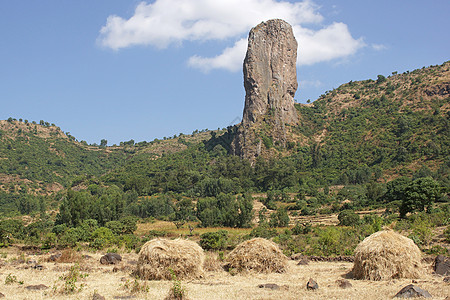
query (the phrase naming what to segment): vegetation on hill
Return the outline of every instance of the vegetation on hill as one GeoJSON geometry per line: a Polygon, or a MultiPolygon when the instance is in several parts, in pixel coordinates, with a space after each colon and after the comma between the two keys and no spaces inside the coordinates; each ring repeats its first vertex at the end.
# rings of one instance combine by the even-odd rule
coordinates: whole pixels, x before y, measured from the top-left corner
{"type": "Polygon", "coordinates": [[[258,157],[253,163],[228,154],[237,127],[230,127],[225,130],[195,132],[191,135],[180,135],[173,138],[136,143],[132,140],[110,147],[104,139],[99,145],[88,145],[63,132],[56,126],[43,121],[37,124],[11,119],[0,122],[0,215],[7,217],[31,215],[35,221],[27,226],[15,219],[0,221],[0,242],[7,244],[9,238],[15,231],[18,238],[35,237],[33,241],[47,245],[60,246],[87,243],[95,248],[108,247],[116,241],[135,249],[142,241],[131,235],[138,219],[171,221],[180,226],[248,228],[258,223],[247,236],[274,237],[290,253],[302,248],[308,239],[308,254],[319,253],[326,255],[350,254],[360,239],[386,225],[393,226],[398,219],[398,228],[411,231],[418,244],[427,247],[430,239],[425,226],[447,226],[449,209],[450,127],[450,62],[445,64],[386,77],[379,74],[377,80],[352,81],[324,94],[312,104],[296,105],[300,118],[299,127],[290,127],[290,139],[285,146],[277,145],[261,132],[262,146],[270,150],[271,158],[258,157]],[[332,229],[319,227],[313,230],[309,224],[298,224],[281,234],[274,228],[291,226],[299,216],[312,216],[317,214],[338,214],[341,227],[332,229]],[[381,209],[384,213],[362,219],[354,211],[381,209]]]}

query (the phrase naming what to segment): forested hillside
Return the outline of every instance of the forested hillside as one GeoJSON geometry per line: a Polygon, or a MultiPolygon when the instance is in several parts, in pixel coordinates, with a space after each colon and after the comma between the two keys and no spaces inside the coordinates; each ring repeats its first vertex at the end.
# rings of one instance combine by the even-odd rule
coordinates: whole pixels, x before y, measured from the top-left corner
{"type": "MultiPolygon", "coordinates": [[[[259,224],[252,232],[253,236],[272,236],[277,233],[267,228],[288,226],[297,216],[339,214],[341,224],[359,224],[359,217],[351,211],[385,209],[386,222],[417,211],[435,212],[433,223],[447,225],[449,181],[450,151],[450,62],[440,65],[386,77],[378,74],[377,79],[346,83],[334,90],[327,92],[311,104],[295,104],[299,115],[299,126],[289,128],[294,138],[282,146],[262,133],[259,137],[272,157],[259,157],[253,162],[228,154],[237,127],[229,127],[223,130],[195,132],[158,140],[136,143],[132,140],[108,147],[104,140],[98,146],[80,142],[54,125],[43,121],[38,124],[11,118],[0,123],[0,214],[7,218],[26,214],[37,217],[40,233],[35,233],[35,240],[42,241],[49,234],[58,238],[60,245],[71,245],[84,241],[93,241],[88,235],[91,226],[109,234],[128,234],[133,231],[137,219],[173,221],[180,227],[187,221],[202,227],[250,227],[259,224]],[[255,202],[261,207],[254,211],[255,202]]],[[[355,235],[363,237],[382,225],[379,217],[365,220],[369,227],[355,235]]],[[[5,219],[5,227],[0,220],[0,238],[15,230],[5,219]]],[[[338,252],[350,251],[357,241],[352,241],[338,252]]],[[[309,233],[310,228],[297,225],[296,232],[309,233]]]]}

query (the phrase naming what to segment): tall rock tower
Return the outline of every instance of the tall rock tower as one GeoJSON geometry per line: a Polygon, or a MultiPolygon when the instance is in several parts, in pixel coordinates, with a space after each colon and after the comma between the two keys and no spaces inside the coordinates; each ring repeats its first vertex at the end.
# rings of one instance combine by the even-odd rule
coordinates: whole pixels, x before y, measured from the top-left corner
{"type": "Polygon", "coordinates": [[[294,105],[294,96],[298,86],[296,72],[297,42],[293,34],[292,28],[286,21],[274,19],[262,23],[251,29],[248,39],[248,48],[243,67],[244,75],[244,85],[246,93],[242,123],[238,125],[237,133],[232,143],[231,148],[233,153],[247,159],[253,160],[258,156],[269,150],[272,143],[281,147],[285,146],[287,139],[287,126],[298,124],[298,115],[294,105]]]}

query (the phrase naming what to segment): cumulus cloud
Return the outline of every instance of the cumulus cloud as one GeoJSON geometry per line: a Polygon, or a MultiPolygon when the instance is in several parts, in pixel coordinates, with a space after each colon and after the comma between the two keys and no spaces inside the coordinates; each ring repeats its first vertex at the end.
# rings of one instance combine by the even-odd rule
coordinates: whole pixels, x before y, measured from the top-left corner
{"type": "Polygon", "coordinates": [[[299,44],[298,52],[302,54],[298,56],[298,65],[309,65],[320,62],[348,56],[354,54],[359,49],[365,45],[364,41],[361,38],[356,40],[351,35],[346,24],[340,23],[334,23],[316,31],[302,27],[298,25],[293,27],[296,38],[299,44]]]}
{"type": "Polygon", "coordinates": [[[233,46],[224,49],[222,53],[214,57],[202,57],[194,54],[189,60],[187,64],[206,72],[212,69],[224,69],[235,72],[241,68],[246,49],[246,36],[250,28],[268,19],[279,18],[286,20],[293,26],[296,37],[299,42],[299,59],[298,63],[307,65],[347,56],[352,54],[365,45],[361,39],[353,39],[346,25],[342,23],[334,23],[330,25],[322,25],[324,18],[318,11],[318,6],[313,2],[309,0],[294,3],[282,0],[157,0],[151,3],[142,2],[138,4],[132,16],[128,19],[113,15],[108,17],[105,25],[101,28],[98,42],[103,46],[116,50],[137,45],[148,45],[163,49],[175,45],[179,45],[186,41],[228,40],[235,41],[233,46]],[[316,29],[307,28],[312,24],[316,29]]]}
{"type": "Polygon", "coordinates": [[[221,54],[211,58],[202,57],[195,55],[190,58],[187,65],[200,69],[204,72],[208,72],[213,69],[225,69],[231,71],[237,71],[242,69],[242,62],[246,52],[247,46],[247,39],[241,39],[235,43],[233,47],[226,48],[221,54]]]}

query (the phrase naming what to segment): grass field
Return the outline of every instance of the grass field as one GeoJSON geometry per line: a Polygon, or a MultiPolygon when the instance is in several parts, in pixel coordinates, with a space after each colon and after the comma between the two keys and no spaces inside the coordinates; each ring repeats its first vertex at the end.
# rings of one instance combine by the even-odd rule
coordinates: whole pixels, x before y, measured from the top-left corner
{"type": "MultiPolygon", "coordinates": [[[[308,265],[297,265],[295,261],[289,261],[289,272],[282,274],[246,274],[233,276],[221,269],[205,272],[204,277],[198,280],[182,281],[182,286],[185,290],[189,299],[327,299],[391,299],[403,287],[411,283],[410,279],[383,281],[378,282],[362,280],[353,280],[348,275],[352,267],[352,263],[332,262],[312,262],[308,265]],[[306,283],[310,277],[314,279],[319,283],[319,289],[315,291],[306,290],[306,283]],[[338,287],[336,280],[348,278],[353,287],[346,289],[338,287]],[[258,287],[259,284],[272,283],[279,285],[279,290],[272,290],[258,287]]],[[[43,255],[25,255],[11,248],[2,254],[0,278],[0,292],[5,295],[7,299],[92,299],[95,292],[103,296],[107,299],[164,299],[173,285],[172,281],[136,281],[130,274],[137,259],[137,254],[133,253],[123,254],[123,261],[117,266],[105,266],[98,263],[102,253],[82,253],[90,258],[80,258],[79,262],[81,273],[89,276],[77,279],[74,284],[77,288],[83,284],[81,291],[73,294],[61,294],[65,281],[60,279],[66,275],[75,263],[64,263],[44,262],[51,253],[43,255]],[[43,270],[33,269],[29,263],[19,261],[25,257],[25,261],[34,260],[43,265],[43,270]],[[40,284],[46,285],[48,289],[31,291],[25,287],[40,284]],[[147,287],[147,292],[132,292],[132,286],[147,287]],[[16,278],[16,282],[10,282],[12,278],[16,278]]],[[[431,269],[428,264],[428,271],[425,277],[418,279],[416,285],[429,291],[434,299],[445,299],[450,293],[450,284],[443,282],[443,276],[431,275],[431,269]]]]}

